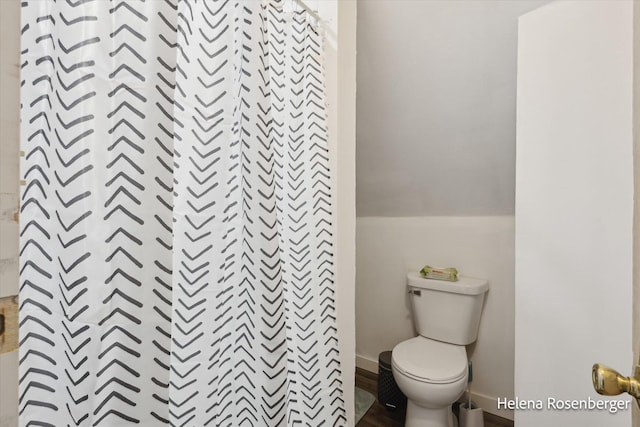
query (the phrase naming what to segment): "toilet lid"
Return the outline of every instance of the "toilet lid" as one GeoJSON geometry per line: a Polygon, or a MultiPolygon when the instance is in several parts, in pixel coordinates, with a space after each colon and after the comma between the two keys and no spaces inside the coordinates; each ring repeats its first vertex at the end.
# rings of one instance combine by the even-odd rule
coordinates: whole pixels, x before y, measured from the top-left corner
{"type": "Polygon", "coordinates": [[[448,383],[453,382],[465,376],[468,368],[465,347],[441,342],[422,337],[416,337],[399,344],[393,349],[392,356],[393,367],[400,370],[405,375],[424,382],[441,383],[448,383]]]}

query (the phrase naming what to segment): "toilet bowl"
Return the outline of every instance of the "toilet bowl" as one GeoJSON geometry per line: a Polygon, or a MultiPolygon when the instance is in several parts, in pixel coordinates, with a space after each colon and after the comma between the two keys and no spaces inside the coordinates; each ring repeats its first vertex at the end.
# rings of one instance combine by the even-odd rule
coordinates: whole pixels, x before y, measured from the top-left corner
{"type": "Polygon", "coordinates": [[[452,404],[464,393],[468,377],[468,360],[465,346],[476,341],[484,298],[489,283],[484,279],[462,278],[456,282],[446,282],[422,278],[419,273],[408,273],[407,280],[411,303],[413,320],[419,335],[396,345],[392,352],[392,368],[393,376],[399,388],[407,396],[407,406],[405,427],[459,427],[451,408],[452,404]]]}
{"type": "Polygon", "coordinates": [[[396,345],[392,353],[392,370],[394,378],[399,388],[407,397],[407,408],[405,426],[410,427],[458,427],[451,410],[451,406],[464,392],[468,377],[467,358],[465,347],[441,342],[419,336],[396,345]]]}

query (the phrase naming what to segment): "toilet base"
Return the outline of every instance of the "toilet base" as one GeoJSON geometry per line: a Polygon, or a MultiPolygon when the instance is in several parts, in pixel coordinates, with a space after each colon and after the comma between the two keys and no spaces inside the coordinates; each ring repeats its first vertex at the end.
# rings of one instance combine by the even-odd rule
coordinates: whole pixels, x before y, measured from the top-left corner
{"type": "Polygon", "coordinates": [[[410,400],[407,403],[405,427],[458,427],[458,421],[452,411],[451,405],[437,409],[430,409],[418,406],[410,400]]]}

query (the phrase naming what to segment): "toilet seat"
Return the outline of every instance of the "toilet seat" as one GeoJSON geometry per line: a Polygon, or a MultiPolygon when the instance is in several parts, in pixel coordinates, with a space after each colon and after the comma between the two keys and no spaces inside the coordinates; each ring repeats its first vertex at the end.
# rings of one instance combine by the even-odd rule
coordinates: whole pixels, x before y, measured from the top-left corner
{"type": "Polygon", "coordinates": [[[392,366],[404,375],[417,381],[438,384],[452,383],[458,381],[467,375],[468,363],[465,347],[433,340],[419,336],[400,343],[392,351],[392,366]]]}

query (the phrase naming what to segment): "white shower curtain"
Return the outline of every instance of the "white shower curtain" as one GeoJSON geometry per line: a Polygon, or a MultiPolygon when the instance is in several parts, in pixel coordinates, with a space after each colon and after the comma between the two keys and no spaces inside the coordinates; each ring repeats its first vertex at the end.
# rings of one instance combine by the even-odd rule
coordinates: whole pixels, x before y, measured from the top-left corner
{"type": "Polygon", "coordinates": [[[25,426],[120,426],[124,425],[225,426],[346,425],[336,330],[330,193],[322,63],[322,41],[313,18],[303,11],[284,12],[282,1],[218,0],[30,0],[22,3],[21,175],[20,360],[20,425],[25,426]]]}

